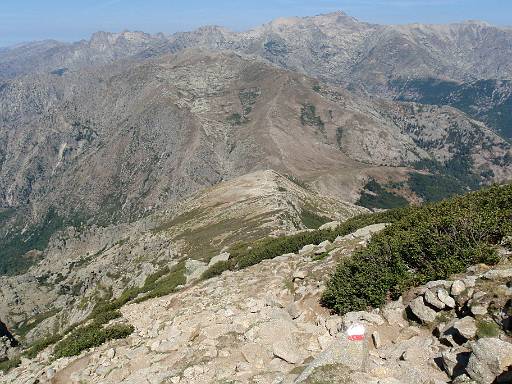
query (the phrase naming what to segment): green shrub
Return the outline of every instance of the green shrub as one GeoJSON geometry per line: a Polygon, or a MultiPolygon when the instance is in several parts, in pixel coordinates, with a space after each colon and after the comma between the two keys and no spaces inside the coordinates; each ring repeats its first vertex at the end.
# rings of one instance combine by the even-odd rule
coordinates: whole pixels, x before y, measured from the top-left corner
{"type": "Polygon", "coordinates": [[[318,127],[323,133],[325,130],[325,125],[320,116],[316,116],[316,108],[314,105],[306,104],[301,107],[301,115],[300,117],[302,125],[306,125],[318,127]]]}
{"type": "Polygon", "coordinates": [[[389,211],[370,214],[359,215],[348,220],[333,230],[320,230],[304,232],[294,235],[275,238],[268,238],[249,244],[240,244],[230,249],[232,264],[232,269],[242,269],[258,263],[266,259],[270,259],[288,253],[297,253],[304,246],[308,244],[318,244],[326,240],[333,241],[339,236],[343,236],[351,233],[360,228],[373,224],[386,222],[390,223],[398,220],[409,212],[410,208],[406,207],[389,211]]]}
{"type": "Polygon", "coordinates": [[[209,279],[216,276],[221,275],[224,271],[228,270],[232,267],[232,263],[228,260],[229,261],[220,261],[214,264],[210,267],[201,275],[201,279],[204,280],[209,279]]]}
{"type": "Polygon", "coordinates": [[[9,371],[9,370],[17,367],[21,364],[21,360],[20,357],[14,357],[14,358],[4,361],[0,362],[0,371],[4,372],[5,373],[9,371]]]}
{"type": "Polygon", "coordinates": [[[322,297],[322,304],[341,314],[355,310],[360,310],[381,305],[389,298],[396,298],[407,289],[412,286],[434,280],[447,278],[451,274],[463,272],[470,265],[480,263],[492,264],[499,260],[494,246],[506,236],[512,233],[512,185],[497,186],[451,199],[418,207],[409,207],[401,218],[372,238],[367,247],[356,252],[352,257],[341,262],[332,276],[322,297]]]}
{"type": "Polygon", "coordinates": [[[500,329],[498,325],[494,322],[493,322],[481,320],[477,322],[477,337],[480,338],[490,338],[499,336],[500,332],[500,329]]]}
{"type": "Polygon", "coordinates": [[[48,336],[40,340],[35,341],[23,354],[26,358],[31,359],[35,358],[39,352],[56,343],[62,339],[62,334],[56,334],[54,335],[48,336]]]}
{"type": "Polygon", "coordinates": [[[358,201],[357,204],[364,207],[372,209],[374,208],[383,209],[389,209],[394,208],[403,207],[408,205],[408,201],[404,198],[393,193],[389,192],[373,179],[370,179],[365,186],[365,190],[358,201]]]}
{"type": "Polygon", "coordinates": [[[150,287],[145,295],[135,300],[136,303],[142,302],[151,298],[159,297],[167,295],[175,291],[176,287],[180,285],[184,285],[186,282],[186,278],[184,274],[184,269],[179,269],[170,273],[155,283],[150,287]]]}
{"type": "Polygon", "coordinates": [[[324,252],[318,255],[316,255],[311,259],[314,261],[318,261],[322,260],[326,257],[327,257],[329,253],[328,252],[324,252]]]}
{"type": "Polygon", "coordinates": [[[113,311],[109,311],[98,313],[93,319],[94,322],[99,325],[106,324],[110,322],[110,321],[121,317],[121,313],[119,311],[115,310],[113,311]]]}
{"type": "Polygon", "coordinates": [[[301,218],[302,222],[306,228],[311,229],[317,229],[322,225],[330,221],[332,221],[331,220],[325,217],[319,215],[307,209],[303,209],[301,213],[301,218]]]}
{"type": "Polygon", "coordinates": [[[455,178],[450,176],[440,175],[427,175],[416,173],[411,173],[409,179],[410,189],[414,192],[426,202],[438,201],[458,194],[462,194],[468,191],[464,184],[455,178]]]}
{"type": "Polygon", "coordinates": [[[130,335],[134,331],[134,327],[132,325],[118,324],[103,328],[99,324],[93,323],[88,326],[77,328],[55,346],[54,355],[57,358],[75,356],[79,354],[83,351],[93,347],[97,347],[110,340],[124,338],[130,335]]]}
{"type": "Polygon", "coordinates": [[[114,312],[129,302],[134,301],[138,302],[146,300],[153,297],[158,297],[172,292],[177,286],[186,282],[184,275],[185,264],[182,261],[171,269],[165,267],[146,278],[144,285],[141,287],[132,287],[127,289],[116,299],[109,301],[99,301],[95,306],[89,318],[94,319],[100,316],[111,316],[111,314],[101,315],[105,313],[114,312]]]}

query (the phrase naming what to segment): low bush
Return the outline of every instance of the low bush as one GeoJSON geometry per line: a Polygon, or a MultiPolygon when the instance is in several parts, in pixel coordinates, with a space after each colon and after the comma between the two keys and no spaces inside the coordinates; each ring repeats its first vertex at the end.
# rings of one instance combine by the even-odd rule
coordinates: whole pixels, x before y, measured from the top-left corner
{"type": "Polygon", "coordinates": [[[186,278],[184,274],[184,265],[183,268],[178,268],[171,272],[167,275],[160,279],[149,287],[146,294],[136,299],[135,302],[139,303],[152,298],[164,296],[174,292],[177,287],[186,283],[186,278]]]}
{"type": "Polygon", "coordinates": [[[500,329],[498,325],[494,322],[482,320],[478,320],[476,326],[477,324],[477,337],[480,338],[487,338],[498,337],[500,333],[500,329]]]}
{"type": "Polygon", "coordinates": [[[480,263],[492,264],[498,261],[495,245],[512,233],[512,185],[495,186],[481,191],[418,207],[409,207],[386,229],[372,238],[367,247],[356,252],[352,257],[341,262],[332,276],[322,297],[322,303],[336,312],[342,314],[349,311],[360,310],[381,305],[389,298],[396,298],[411,286],[425,283],[431,280],[444,279],[453,274],[462,272],[470,265],[480,263]]]}
{"type": "Polygon", "coordinates": [[[11,369],[18,367],[21,363],[21,361],[20,357],[15,357],[1,362],[0,363],[0,371],[5,373],[11,369]]]}
{"type": "Polygon", "coordinates": [[[324,224],[330,221],[332,221],[331,220],[325,217],[319,215],[314,212],[307,209],[303,209],[301,213],[301,218],[302,222],[306,228],[313,229],[317,229],[324,224]]]}
{"type": "Polygon", "coordinates": [[[358,201],[357,204],[364,207],[372,209],[374,208],[383,209],[389,209],[394,208],[403,207],[408,205],[408,201],[404,197],[400,196],[388,191],[377,182],[371,178],[365,186],[365,190],[358,201]]]}
{"type": "Polygon", "coordinates": [[[119,324],[112,325],[104,328],[100,325],[93,322],[93,323],[84,327],[77,328],[56,345],[54,351],[54,356],[57,358],[75,356],[79,354],[83,351],[90,348],[99,346],[110,340],[124,338],[128,336],[134,331],[133,325],[119,324]]]}
{"type": "MultiPolygon", "coordinates": [[[[102,301],[98,302],[92,312],[90,318],[93,319],[105,313],[109,313],[117,310],[129,302],[140,302],[150,298],[159,297],[173,292],[175,288],[179,285],[185,284],[186,280],[184,275],[185,267],[185,262],[180,262],[171,269],[169,267],[165,267],[146,278],[144,285],[141,287],[132,287],[127,289],[116,299],[108,301],[102,301]]],[[[111,316],[110,314],[102,316],[111,316]]]]}
{"type": "Polygon", "coordinates": [[[38,353],[42,351],[48,347],[58,342],[62,339],[62,334],[54,334],[56,335],[51,335],[44,338],[40,340],[35,341],[23,354],[24,357],[31,359],[35,358],[38,354],[38,353]]]}
{"type": "Polygon", "coordinates": [[[343,236],[351,233],[360,228],[373,224],[386,222],[391,223],[396,221],[408,214],[411,208],[406,207],[389,211],[370,214],[364,214],[349,219],[333,230],[319,230],[303,232],[294,235],[275,238],[269,238],[249,244],[239,244],[231,249],[230,248],[232,269],[242,269],[258,263],[266,259],[270,259],[288,253],[296,253],[304,246],[308,244],[318,244],[325,240],[333,241],[339,236],[343,236]]]}
{"type": "Polygon", "coordinates": [[[221,275],[224,271],[228,270],[232,267],[232,263],[229,261],[219,261],[210,267],[201,275],[201,279],[204,280],[209,279],[216,276],[221,275]]]}

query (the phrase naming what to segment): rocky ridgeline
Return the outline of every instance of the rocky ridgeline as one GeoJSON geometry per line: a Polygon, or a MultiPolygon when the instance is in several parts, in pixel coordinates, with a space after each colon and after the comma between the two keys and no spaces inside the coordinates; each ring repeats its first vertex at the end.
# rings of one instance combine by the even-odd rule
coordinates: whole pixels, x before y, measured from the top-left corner
{"type": "MultiPolygon", "coordinates": [[[[125,340],[110,342],[73,358],[50,359],[51,350],[42,351],[34,360],[23,360],[22,365],[0,378],[3,383],[224,383],[335,383],[372,384],[509,383],[511,379],[512,354],[511,331],[512,268],[506,261],[494,268],[481,265],[471,268],[464,274],[449,280],[431,282],[408,292],[399,299],[375,310],[348,313],[341,317],[330,313],[318,304],[325,282],[339,260],[350,255],[354,249],[365,244],[372,234],[386,225],[377,225],[317,246],[308,244],[297,254],[283,255],[240,271],[227,271],[215,278],[194,283],[203,265],[188,265],[189,282],[180,291],[164,297],[122,307],[123,321],[135,326],[135,332],[125,340]],[[354,324],[364,325],[367,336],[362,340],[348,340],[346,330],[354,324]]],[[[224,261],[229,255],[224,253],[214,260],[224,261]]]]}

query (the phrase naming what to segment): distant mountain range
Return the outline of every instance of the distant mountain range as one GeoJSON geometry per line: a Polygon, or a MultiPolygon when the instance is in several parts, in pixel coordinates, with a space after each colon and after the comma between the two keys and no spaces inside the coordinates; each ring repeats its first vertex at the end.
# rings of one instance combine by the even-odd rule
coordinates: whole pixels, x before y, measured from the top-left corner
{"type": "Polygon", "coordinates": [[[140,32],[107,33],[103,32],[95,33],[90,40],[67,44],[54,41],[45,41],[21,45],[4,52],[0,58],[0,74],[5,78],[36,72],[47,72],[64,68],[75,69],[114,62],[124,58],[140,60],[193,47],[214,50],[229,50],[263,59],[279,66],[302,72],[320,79],[361,88],[370,91],[386,90],[390,81],[398,79],[436,78],[464,82],[486,79],[509,79],[512,74],[512,64],[509,59],[512,50],[511,43],[512,29],[496,27],[483,22],[472,21],[446,25],[411,24],[407,25],[378,25],[361,22],[341,12],[303,18],[283,18],[246,32],[236,33],[216,26],[204,27],[192,32],[177,33],[169,36],[163,34],[151,35],[140,32]]]}

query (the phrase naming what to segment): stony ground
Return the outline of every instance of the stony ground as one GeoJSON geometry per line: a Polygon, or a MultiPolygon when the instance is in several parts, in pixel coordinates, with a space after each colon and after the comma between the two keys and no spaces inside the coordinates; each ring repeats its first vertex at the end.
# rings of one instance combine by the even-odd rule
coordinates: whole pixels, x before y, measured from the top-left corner
{"type": "Polygon", "coordinates": [[[297,255],[284,255],[241,271],[224,273],[219,277],[185,287],[175,294],[122,308],[123,320],[135,326],[136,331],[126,340],[111,342],[75,357],[48,361],[49,351],[42,352],[35,361],[24,361],[21,366],[0,379],[7,383],[282,383],[406,383],[431,384],[454,382],[489,383],[512,363],[512,345],[503,332],[490,338],[476,338],[478,316],[472,312],[481,313],[494,303],[484,291],[496,279],[502,300],[512,297],[512,290],[504,282],[512,277],[512,270],[502,266],[498,270],[476,269],[463,279],[436,282],[412,291],[399,300],[372,312],[354,312],[341,317],[331,315],[318,304],[325,280],[339,259],[350,254],[354,248],[364,244],[372,231],[380,229],[383,225],[364,229],[329,244],[307,247],[297,255]],[[366,325],[366,339],[358,342],[347,341],[344,329],[356,322],[366,325]],[[325,259],[314,261],[315,255],[327,250],[331,250],[325,259]],[[466,357],[470,364],[459,373],[461,357],[466,357]],[[465,317],[459,309],[459,301],[470,310],[465,317]],[[419,323],[408,320],[404,314],[410,312],[419,323]]]}

